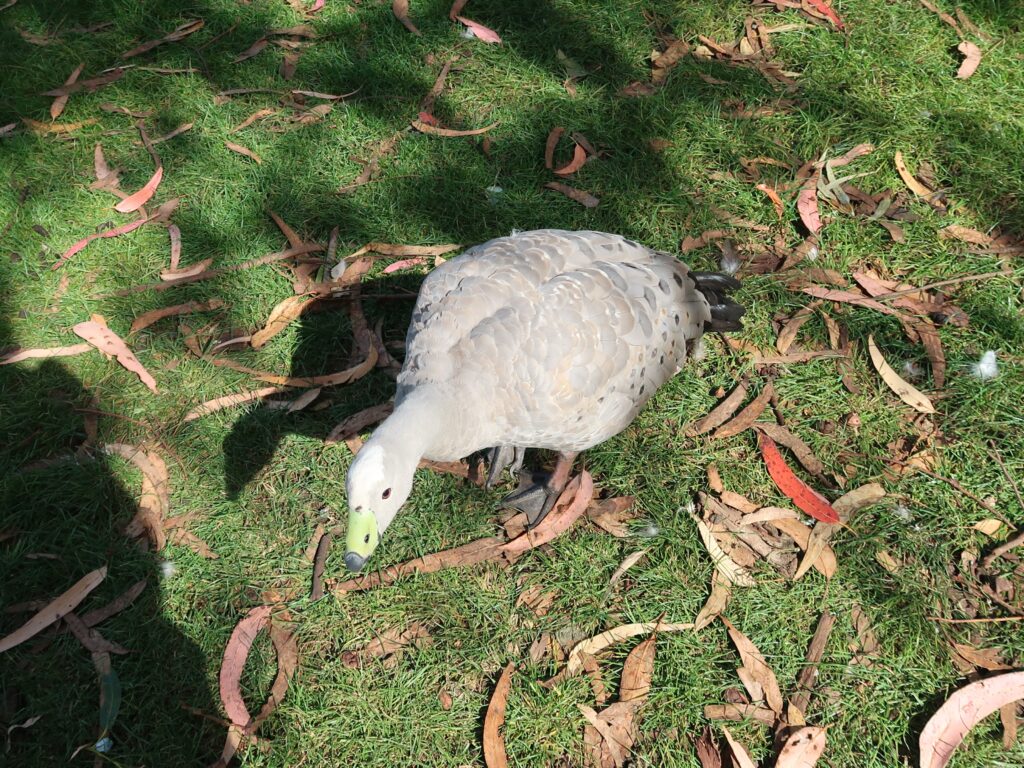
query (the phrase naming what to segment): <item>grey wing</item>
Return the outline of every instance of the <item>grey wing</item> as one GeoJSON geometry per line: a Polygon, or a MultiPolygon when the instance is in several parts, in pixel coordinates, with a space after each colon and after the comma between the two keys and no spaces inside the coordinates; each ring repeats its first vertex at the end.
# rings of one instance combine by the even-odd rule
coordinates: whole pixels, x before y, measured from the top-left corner
{"type": "Polygon", "coordinates": [[[623,430],[652,395],[685,361],[689,342],[698,339],[709,316],[707,301],[695,289],[683,265],[670,256],[648,253],[647,263],[598,261],[552,278],[531,294],[520,295],[475,327],[466,339],[453,350],[462,390],[473,395],[466,400],[486,404],[490,419],[498,426],[501,443],[581,451],[623,430]]]}
{"type": "MultiPolygon", "coordinates": [[[[628,242],[618,236],[594,232],[573,232],[561,230],[537,230],[495,239],[476,246],[432,271],[421,286],[406,339],[407,360],[399,379],[399,397],[406,388],[424,381],[448,381],[457,373],[450,353],[453,346],[481,322],[523,296],[537,299],[536,292],[539,287],[559,274],[592,263],[600,252],[606,254],[628,242]]],[[[634,249],[647,250],[633,243],[628,243],[634,249]]]]}

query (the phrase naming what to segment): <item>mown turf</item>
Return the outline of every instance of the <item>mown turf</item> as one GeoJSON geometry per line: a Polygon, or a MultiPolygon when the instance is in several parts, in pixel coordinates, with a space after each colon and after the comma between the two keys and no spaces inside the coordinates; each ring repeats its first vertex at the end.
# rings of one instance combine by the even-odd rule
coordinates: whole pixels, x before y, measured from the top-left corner
{"type": "MultiPolygon", "coordinates": [[[[947,223],[1024,230],[1024,77],[1024,9],[1017,3],[967,0],[959,4],[990,37],[977,75],[957,81],[956,33],[913,0],[837,2],[850,34],[815,25],[774,36],[779,61],[802,74],[794,111],[752,120],[730,118],[727,99],[768,107],[784,96],[755,71],[685,57],[657,94],[633,99],[618,94],[632,80],[646,80],[658,31],[732,41],[750,10],[748,2],[581,2],[469,3],[466,13],[504,35],[502,47],[464,39],[440,0],[411,4],[420,38],[395,22],[388,2],[328,0],[290,86],[280,79],[276,46],[238,65],[231,61],[268,30],[301,21],[286,3],[269,0],[22,2],[0,13],[0,122],[48,118],[46,97],[81,62],[88,77],[117,63],[119,54],[194,17],[207,21],[201,32],[138,58],[123,80],[94,94],[74,94],[59,122],[98,120],[65,139],[22,131],[0,142],[0,345],[49,346],[76,343],[70,327],[98,312],[122,335],[137,314],[166,304],[220,297],[228,307],[186,322],[251,332],[292,288],[271,266],[166,292],[96,298],[157,277],[168,258],[167,234],[160,226],[93,243],[57,274],[48,268],[65,248],[106,221],[122,221],[105,193],[90,191],[93,145],[101,141],[126,190],[141,187],[153,168],[129,117],[100,110],[101,102],[154,114],[145,121],[154,138],[188,121],[194,129],[157,147],[167,170],[158,198],[183,197],[173,220],[183,232],[185,263],[235,264],[283,247],[268,207],[308,238],[323,242],[337,225],[343,254],[369,241],[470,244],[517,229],[553,227],[610,230],[676,253],[683,236],[722,226],[712,207],[771,226],[775,212],[761,193],[737,178],[740,158],[766,155],[799,162],[871,141],[877,150],[852,166],[866,190],[902,189],[891,156],[930,162],[954,205],[944,218],[918,202],[903,245],[869,222],[836,215],[823,232],[819,265],[843,273],[869,266],[914,285],[1001,268],[1004,259],[972,255],[936,234],[947,223]],[[445,125],[471,129],[497,120],[488,155],[477,140],[405,135],[375,181],[344,197],[337,194],[378,144],[409,124],[445,59],[459,57],[433,112],[445,125]],[[582,132],[604,152],[572,181],[602,198],[592,211],[544,189],[543,141],[554,124],[582,132]],[[287,88],[354,94],[313,126],[289,125],[280,114],[234,135],[227,132],[258,108],[278,106],[273,93],[214,100],[223,88],[287,88]],[[567,94],[559,49],[591,72],[567,94]],[[224,149],[227,139],[261,155],[262,166],[224,149]],[[30,45],[18,30],[60,37],[53,46],[30,45]],[[197,68],[196,74],[162,75],[139,67],[197,68]],[[73,30],[104,21],[114,24],[88,36],[73,30]]],[[[306,584],[311,568],[302,556],[317,522],[344,522],[347,449],[321,440],[340,419],[390,396],[394,383],[382,372],[325,394],[326,409],[289,415],[257,406],[228,410],[184,425],[180,418],[200,401],[256,386],[251,378],[190,358],[174,319],[136,335],[131,344],[160,384],[159,396],[98,354],[0,368],[1,530],[19,533],[0,544],[0,605],[47,599],[102,563],[111,573],[85,605],[95,608],[142,577],[150,584],[138,603],[100,628],[133,652],[113,660],[125,692],[107,761],[116,766],[210,764],[219,753],[224,728],[183,708],[218,716],[217,671],[230,630],[266,589],[306,584]],[[160,579],[158,559],[126,543],[119,530],[132,515],[140,477],[117,458],[23,472],[20,467],[69,452],[85,437],[80,407],[99,408],[101,441],[159,441],[170,465],[174,514],[198,513],[191,529],[219,554],[215,561],[169,545],[176,574],[160,579]]],[[[681,426],[706,411],[744,369],[714,341],[709,356],[667,384],[629,430],[585,455],[586,466],[608,493],[636,495],[641,518],[629,540],[580,529],[503,571],[492,566],[442,572],[364,594],[291,602],[303,658],[286,700],[259,732],[270,750],[247,749],[243,765],[480,765],[481,716],[500,667],[521,658],[539,632],[590,634],[627,621],[690,621],[706,598],[712,567],[682,506],[704,485],[706,464],[715,462],[727,487],[764,503],[780,503],[748,432],[727,440],[683,437],[681,426]],[[346,667],[341,653],[413,620],[428,624],[433,644],[404,656],[395,669],[346,667]],[[552,612],[539,620],[514,602],[533,583],[558,592],[552,612]],[[607,579],[623,557],[643,547],[648,554],[609,595],[607,579]]],[[[790,690],[821,610],[838,615],[807,720],[829,727],[828,766],[887,767],[912,763],[922,722],[962,679],[949,661],[948,640],[1002,648],[1013,664],[1024,656],[1020,624],[937,626],[927,615],[958,615],[947,568],[993,544],[970,525],[993,514],[938,480],[912,474],[885,484],[890,496],[835,540],[839,571],[829,584],[816,574],[790,584],[764,569],[756,588],[737,591],[727,615],[757,644],[790,690]],[[874,667],[851,667],[852,605],[862,605],[882,645],[874,667]],[[895,575],[882,570],[874,557],[882,549],[906,565],[895,575]]],[[[946,437],[936,466],[1019,525],[1024,515],[988,447],[993,440],[1011,474],[1024,474],[1020,271],[1015,278],[963,284],[951,291],[971,326],[940,328],[951,370],[937,418],[946,437]],[[997,349],[1002,373],[992,382],[971,378],[968,366],[986,349],[997,349]]],[[[849,395],[828,360],[784,368],[775,382],[789,425],[853,485],[881,479],[890,442],[910,432],[906,409],[876,378],[862,346],[871,333],[893,363],[926,360],[892,318],[861,309],[843,312],[858,350],[853,364],[863,394],[849,395]]],[[[34,727],[12,733],[10,765],[55,765],[95,738],[99,691],[89,655],[65,632],[40,651],[28,643],[0,659],[3,724],[41,715],[34,727]]],[[[717,622],[700,633],[663,635],[633,763],[651,766],[696,766],[692,740],[704,728],[703,707],[738,685],[736,652],[717,622]]],[[[505,733],[512,765],[580,764],[583,757],[581,704],[593,704],[585,678],[540,688],[555,667],[525,663],[513,682],[505,733]]],[[[493,533],[495,496],[426,472],[373,559],[381,566],[493,533]]],[[[344,312],[310,314],[260,351],[238,355],[256,368],[307,375],[348,366],[353,344],[344,312]]],[[[750,310],[743,339],[770,348],[773,317],[808,303],[770,275],[748,278],[740,297],[750,310]]],[[[953,760],[955,767],[1020,765],[1024,751],[1002,752],[996,724],[985,723],[953,760]]],[[[403,339],[410,302],[366,299],[366,311],[390,342],[403,339]]],[[[272,649],[261,639],[244,681],[250,702],[265,696],[273,675],[272,649]]],[[[738,725],[735,731],[760,759],[771,754],[770,737],[756,725],[738,725]]],[[[367,294],[416,290],[416,274],[373,283],[367,294]]],[[[695,268],[713,268],[718,252],[710,247],[686,255],[695,268]]],[[[613,686],[629,643],[602,663],[613,686]]],[[[808,346],[827,338],[817,318],[802,331],[808,346]]],[[[20,625],[28,613],[0,614],[0,635],[20,625]]],[[[769,24],[801,21],[800,15],[770,13],[769,24]]],[[[327,575],[343,575],[335,551],[327,575]]]]}

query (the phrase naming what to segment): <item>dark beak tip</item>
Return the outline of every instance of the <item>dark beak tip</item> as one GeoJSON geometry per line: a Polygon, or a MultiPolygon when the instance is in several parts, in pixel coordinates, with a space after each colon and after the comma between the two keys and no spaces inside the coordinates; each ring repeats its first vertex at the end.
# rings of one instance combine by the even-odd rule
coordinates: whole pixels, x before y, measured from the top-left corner
{"type": "Polygon", "coordinates": [[[344,557],[344,561],[347,569],[351,572],[355,573],[360,571],[366,563],[367,558],[362,556],[355,552],[349,550],[344,557]]]}

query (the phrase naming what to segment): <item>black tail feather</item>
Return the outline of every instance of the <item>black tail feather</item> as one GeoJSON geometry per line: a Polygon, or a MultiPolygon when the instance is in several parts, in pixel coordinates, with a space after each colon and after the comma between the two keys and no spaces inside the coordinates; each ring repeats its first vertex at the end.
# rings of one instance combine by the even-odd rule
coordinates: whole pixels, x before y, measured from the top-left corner
{"type": "Polygon", "coordinates": [[[735,277],[722,273],[700,272],[691,272],[690,276],[694,281],[696,287],[710,303],[711,319],[705,326],[705,331],[711,330],[720,332],[741,330],[743,326],[741,320],[746,310],[732,299],[731,293],[740,288],[741,284],[735,277]]]}

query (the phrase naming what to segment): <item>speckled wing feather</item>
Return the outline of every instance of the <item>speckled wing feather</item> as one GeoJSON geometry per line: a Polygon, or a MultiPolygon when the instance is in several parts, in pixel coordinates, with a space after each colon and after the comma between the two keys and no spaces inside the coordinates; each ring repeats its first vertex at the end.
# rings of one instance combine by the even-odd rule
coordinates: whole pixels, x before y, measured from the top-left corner
{"type": "Polygon", "coordinates": [[[580,451],[613,436],[627,426],[654,392],[677,371],[710,320],[709,303],[696,288],[686,266],[669,254],[656,252],[618,236],[595,232],[541,230],[489,241],[444,264],[428,276],[421,289],[408,334],[406,361],[399,378],[399,399],[412,388],[427,383],[451,388],[468,417],[449,439],[465,444],[449,446],[445,453],[465,453],[493,445],[514,445],[580,451]]]}

